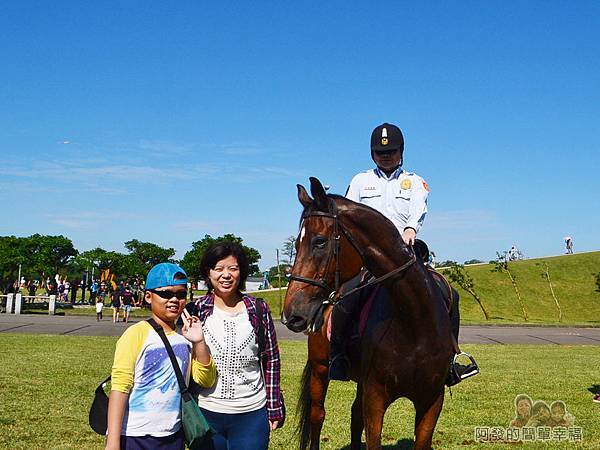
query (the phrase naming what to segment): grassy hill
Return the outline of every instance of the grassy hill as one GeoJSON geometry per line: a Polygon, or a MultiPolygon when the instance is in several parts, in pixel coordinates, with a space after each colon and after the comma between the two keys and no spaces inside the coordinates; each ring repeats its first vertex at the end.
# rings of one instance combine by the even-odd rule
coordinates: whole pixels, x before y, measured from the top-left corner
{"type": "Polygon", "coordinates": [[[508,275],[504,273],[492,272],[493,266],[488,264],[465,267],[466,272],[473,278],[476,291],[481,298],[490,316],[490,320],[486,321],[481,310],[471,295],[456,286],[461,298],[461,307],[462,323],[503,323],[510,324],[521,323],[525,324],[554,323],[558,325],[558,310],[552,297],[548,281],[542,276],[543,268],[539,265],[544,262],[548,265],[551,282],[563,312],[562,324],[579,324],[593,326],[600,326],[600,292],[596,292],[595,274],[600,272],[600,252],[586,253],[518,261],[509,263],[510,270],[514,273],[529,320],[524,320],[518,300],[508,275]]]}

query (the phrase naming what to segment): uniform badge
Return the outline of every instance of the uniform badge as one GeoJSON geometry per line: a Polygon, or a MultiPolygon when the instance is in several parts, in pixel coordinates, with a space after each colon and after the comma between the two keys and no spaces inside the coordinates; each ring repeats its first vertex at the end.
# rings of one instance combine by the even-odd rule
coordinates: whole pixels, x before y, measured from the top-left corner
{"type": "Polygon", "coordinates": [[[426,182],[423,179],[423,185],[424,189],[428,192],[430,192],[430,190],[426,182]]]}
{"type": "Polygon", "coordinates": [[[387,129],[384,127],[382,130],[381,140],[380,141],[382,146],[388,145],[389,142],[387,134],[387,129]]]}
{"type": "Polygon", "coordinates": [[[410,179],[406,178],[401,183],[401,189],[402,189],[406,190],[411,188],[412,184],[410,179]]]}

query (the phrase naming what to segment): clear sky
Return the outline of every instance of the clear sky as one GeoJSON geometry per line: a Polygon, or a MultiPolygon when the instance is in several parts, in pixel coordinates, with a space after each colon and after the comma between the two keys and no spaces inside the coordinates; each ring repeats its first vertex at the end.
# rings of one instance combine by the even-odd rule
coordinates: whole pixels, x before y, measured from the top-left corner
{"type": "Polygon", "coordinates": [[[428,216],[421,234],[441,260],[490,259],[515,243],[528,257],[562,253],[564,235],[574,236],[575,251],[599,250],[600,195],[600,1],[417,2],[215,2],[181,1],[5,2],[0,17],[0,198],[3,210],[0,235],[62,234],[71,238],[79,251],[99,247],[124,252],[123,242],[134,238],[177,249],[179,258],[202,236],[235,233],[262,253],[261,269],[274,264],[276,248],[297,231],[300,210],[295,185],[315,176],[331,186],[331,192],[343,194],[353,174],[372,167],[368,141],[373,128],[384,121],[398,124],[406,135],[405,168],[424,177],[431,188],[428,216]]]}

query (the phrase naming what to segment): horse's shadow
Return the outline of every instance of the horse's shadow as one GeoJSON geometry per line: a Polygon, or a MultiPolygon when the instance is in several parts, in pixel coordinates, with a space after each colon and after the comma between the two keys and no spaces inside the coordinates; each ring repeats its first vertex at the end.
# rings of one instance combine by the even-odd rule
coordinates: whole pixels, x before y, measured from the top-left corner
{"type": "MultiPolygon", "coordinates": [[[[414,445],[414,440],[410,439],[400,439],[397,443],[393,444],[384,445],[380,448],[388,450],[412,450],[414,445]]],[[[350,450],[350,445],[348,445],[343,447],[339,448],[339,450],[350,450]]],[[[361,449],[366,449],[366,444],[362,442],[361,449]]]]}

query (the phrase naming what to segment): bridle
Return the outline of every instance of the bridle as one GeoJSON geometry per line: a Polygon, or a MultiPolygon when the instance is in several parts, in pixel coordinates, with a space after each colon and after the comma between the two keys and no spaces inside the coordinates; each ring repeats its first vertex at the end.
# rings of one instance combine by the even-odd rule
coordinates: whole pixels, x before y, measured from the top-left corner
{"type": "Polygon", "coordinates": [[[403,271],[412,265],[416,260],[416,256],[412,247],[410,247],[411,257],[408,261],[399,267],[388,272],[382,276],[372,279],[368,282],[350,290],[346,293],[340,294],[340,241],[342,233],[359,255],[364,263],[365,259],[364,254],[354,240],[351,235],[342,225],[339,218],[335,201],[330,201],[332,212],[316,211],[304,212],[302,216],[302,220],[312,217],[321,217],[334,220],[333,235],[333,244],[330,248],[325,267],[329,266],[332,256],[335,262],[334,284],[333,288],[325,282],[326,274],[324,274],[319,278],[310,278],[292,274],[287,277],[289,281],[297,281],[318,287],[327,292],[327,297],[322,302],[321,307],[317,309],[309,322],[313,329],[316,317],[327,305],[336,303],[346,297],[352,294],[368,287],[379,283],[403,271]]]}

